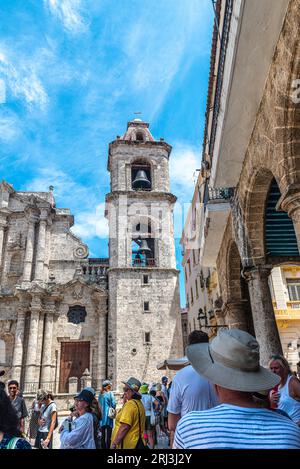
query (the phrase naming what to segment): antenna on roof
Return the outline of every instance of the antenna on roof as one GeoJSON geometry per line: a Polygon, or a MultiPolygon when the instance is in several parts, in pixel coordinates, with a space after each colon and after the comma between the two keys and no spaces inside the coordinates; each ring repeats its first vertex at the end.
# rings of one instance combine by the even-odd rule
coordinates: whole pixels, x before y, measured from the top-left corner
{"type": "MultiPolygon", "coordinates": [[[[134,112],[134,113],[136,116],[140,116],[142,114],[139,110],[138,112],[134,112]]],[[[143,122],[142,121],[142,119],[136,117],[134,120],[135,121],[143,122]]]]}

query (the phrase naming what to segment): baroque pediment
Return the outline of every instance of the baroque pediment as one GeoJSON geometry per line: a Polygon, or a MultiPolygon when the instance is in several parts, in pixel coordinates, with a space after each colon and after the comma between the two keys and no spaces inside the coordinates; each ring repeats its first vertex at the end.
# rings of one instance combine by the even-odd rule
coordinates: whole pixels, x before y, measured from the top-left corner
{"type": "Polygon", "coordinates": [[[84,296],[88,295],[93,297],[98,294],[99,296],[107,295],[107,290],[103,287],[99,285],[95,284],[88,284],[87,281],[82,278],[76,278],[64,284],[60,284],[52,287],[52,294],[58,294],[59,296],[68,294],[72,296],[74,299],[79,300],[83,298],[84,296]]]}

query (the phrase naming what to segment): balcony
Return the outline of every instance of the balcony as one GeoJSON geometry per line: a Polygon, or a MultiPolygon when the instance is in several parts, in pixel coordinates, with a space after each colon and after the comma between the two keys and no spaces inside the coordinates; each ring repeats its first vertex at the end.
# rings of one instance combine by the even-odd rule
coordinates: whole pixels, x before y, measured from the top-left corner
{"type": "Polygon", "coordinates": [[[290,321],[300,320],[300,307],[298,312],[297,309],[288,308],[286,309],[274,309],[275,315],[276,320],[292,320],[290,321]]]}
{"type": "Polygon", "coordinates": [[[109,260],[104,258],[89,258],[87,264],[83,264],[81,267],[84,278],[90,283],[99,283],[106,282],[107,278],[107,269],[109,266],[109,260]]]}
{"type": "Polygon", "coordinates": [[[289,301],[285,304],[287,304],[287,308],[292,309],[300,309],[300,301],[289,301]]]}
{"type": "Polygon", "coordinates": [[[231,209],[230,204],[230,200],[234,193],[234,188],[211,188],[207,185],[205,189],[204,201],[204,205],[200,219],[200,262],[202,266],[209,267],[215,266],[221,244],[229,213],[231,209]]]}

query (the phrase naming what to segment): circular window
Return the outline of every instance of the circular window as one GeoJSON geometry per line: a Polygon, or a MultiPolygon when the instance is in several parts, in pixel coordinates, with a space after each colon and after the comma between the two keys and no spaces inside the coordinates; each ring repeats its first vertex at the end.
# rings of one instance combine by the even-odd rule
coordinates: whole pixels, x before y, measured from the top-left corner
{"type": "Polygon", "coordinates": [[[131,352],[132,355],[136,355],[137,351],[136,347],[135,349],[134,347],[131,352]]]}

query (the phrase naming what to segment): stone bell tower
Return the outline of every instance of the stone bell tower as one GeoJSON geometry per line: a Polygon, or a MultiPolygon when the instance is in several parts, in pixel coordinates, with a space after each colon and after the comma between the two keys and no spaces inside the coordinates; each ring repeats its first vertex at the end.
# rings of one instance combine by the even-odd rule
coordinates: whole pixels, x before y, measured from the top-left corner
{"type": "Polygon", "coordinates": [[[182,356],[183,352],[180,318],[179,285],[179,272],[176,268],[173,219],[173,210],[176,198],[169,190],[169,158],[172,147],[162,140],[155,141],[149,130],[149,124],[137,119],[128,123],[127,130],[123,137],[118,137],[109,146],[108,166],[111,176],[111,191],[106,197],[106,213],[109,223],[109,306],[108,329],[108,374],[116,387],[120,387],[122,381],[132,376],[146,382],[157,381],[161,374],[156,368],[157,363],[167,358],[174,358],[182,356]]]}

